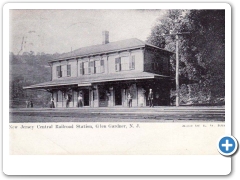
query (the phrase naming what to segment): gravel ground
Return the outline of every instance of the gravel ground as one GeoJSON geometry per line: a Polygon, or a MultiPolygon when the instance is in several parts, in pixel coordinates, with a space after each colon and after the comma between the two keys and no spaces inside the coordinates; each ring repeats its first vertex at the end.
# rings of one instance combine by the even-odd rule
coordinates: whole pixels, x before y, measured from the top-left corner
{"type": "Polygon", "coordinates": [[[10,116],[10,123],[23,123],[42,122],[87,122],[213,122],[217,121],[221,122],[224,121],[218,118],[206,118],[205,120],[202,118],[198,118],[200,119],[195,118],[190,120],[185,118],[180,119],[174,118],[176,119],[171,118],[167,118],[163,119],[159,118],[151,118],[145,119],[147,118],[141,118],[141,117],[136,119],[130,118],[105,118],[95,117],[89,118],[69,117],[58,117],[30,116],[26,116],[12,115],[14,116],[10,116]]]}
{"type": "Polygon", "coordinates": [[[213,107],[209,108],[203,107],[190,107],[186,108],[182,107],[178,108],[174,107],[163,107],[159,108],[79,108],[57,108],[53,109],[43,108],[30,108],[28,109],[24,108],[14,109],[10,109],[10,123],[27,122],[167,122],[172,121],[176,122],[197,121],[204,121],[208,122],[217,121],[225,121],[225,109],[222,107],[213,107]]]}

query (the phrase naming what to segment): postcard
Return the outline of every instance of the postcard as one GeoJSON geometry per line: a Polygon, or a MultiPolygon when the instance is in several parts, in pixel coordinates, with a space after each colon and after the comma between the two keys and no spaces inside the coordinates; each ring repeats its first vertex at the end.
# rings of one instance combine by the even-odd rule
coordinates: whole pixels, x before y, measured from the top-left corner
{"type": "MultiPolygon", "coordinates": [[[[228,175],[231,171],[231,157],[222,156],[218,151],[219,138],[231,134],[231,7],[224,3],[68,3],[9,3],[4,6],[3,22],[4,26],[3,66],[4,82],[4,157],[4,173],[10,175],[198,175],[228,175]]],[[[236,147],[228,139],[219,146],[228,151],[236,147]]]]}

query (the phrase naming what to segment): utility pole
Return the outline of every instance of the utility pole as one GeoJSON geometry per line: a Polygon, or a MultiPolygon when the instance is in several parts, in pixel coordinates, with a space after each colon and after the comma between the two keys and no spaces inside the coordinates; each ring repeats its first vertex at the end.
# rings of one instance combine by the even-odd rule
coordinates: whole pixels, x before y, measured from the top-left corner
{"type": "Polygon", "coordinates": [[[176,34],[176,106],[178,107],[180,103],[180,99],[179,86],[179,59],[178,44],[178,34],[176,34]]]}
{"type": "Polygon", "coordinates": [[[179,35],[190,34],[190,32],[180,32],[182,33],[166,34],[162,35],[163,37],[166,36],[175,36],[176,42],[176,73],[175,77],[176,83],[176,106],[178,107],[180,103],[180,99],[179,84],[179,35]]]}

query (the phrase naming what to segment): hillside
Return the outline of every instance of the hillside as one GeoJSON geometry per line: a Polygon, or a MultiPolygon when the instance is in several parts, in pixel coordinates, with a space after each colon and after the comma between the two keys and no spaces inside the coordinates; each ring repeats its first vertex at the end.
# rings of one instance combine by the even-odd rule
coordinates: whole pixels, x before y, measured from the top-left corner
{"type": "Polygon", "coordinates": [[[9,71],[10,75],[10,107],[25,107],[25,100],[32,100],[35,107],[47,107],[49,102],[50,97],[50,93],[42,90],[23,90],[23,87],[26,86],[51,80],[51,69],[47,61],[57,57],[54,55],[48,55],[44,54],[40,55],[33,55],[29,54],[21,55],[15,55],[10,52],[9,59],[10,67],[9,71]]]}

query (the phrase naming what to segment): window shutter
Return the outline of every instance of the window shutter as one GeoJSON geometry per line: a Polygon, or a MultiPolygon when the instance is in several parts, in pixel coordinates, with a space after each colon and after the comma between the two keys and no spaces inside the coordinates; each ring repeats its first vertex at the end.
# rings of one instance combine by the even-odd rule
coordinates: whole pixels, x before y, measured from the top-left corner
{"type": "Polygon", "coordinates": [[[101,60],[100,63],[100,69],[101,73],[104,73],[104,60],[101,60]]]}
{"type": "Polygon", "coordinates": [[[67,65],[67,76],[71,76],[71,65],[67,65]]]}
{"type": "Polygon", "coordinates": [[[88,74],[91,74],[91,62],[88,62],[88,74]]]}
{"type": "Polygon", "coordinates": [[[115,70],[117,71],[121,71],[121,57],[117,58],[115,60],[115,70]]]}
{"type": "Polygon", "coordinates": [[[61,66],[57,66],[56,69],[57,67],[57,77],[62,77],[61,68],[61,66]]]}
{"type": "Polygon", "coordinates": [[[56,66],[56,74],[57,78],[59,75],[59,71],[58,67],[60,66],[56,66]]]}
{"type": "Polygon", "coordinates": [[[80,75],[83,75],[84,73],[84,66],[83,62],[80,62],[79,66],[80,64],[80,75]]]}
{"type": "Polygon", "coordinates": [[[62,70],[61,66],[59,66],[60,72],[60,77],[62,77],[62,70]]]}
{"type": "Polygon", "coordinates": [[[129,62],[129,69],[132,69],[132,57],[130,57],[129,62]]]}
{"type": "Polygon", "coordinates": [[[135,69],[135,56],[131,56],[129,64],[129,69],[135,69]]]}
{"type": "Polygon", "coordinates": [[[121,57],[119,57],[119,71],[121,71],[121,57]]]}
{"type": "Polygon", "coordinates": [[[90,61],[89,64],[90,62],[89,67],[93,67],[94,65],[94,61],[90,61]]]}
{"type": "Polygon", "coordinates": [[[118,68],[118,59],[120,58],[115,58],[115,71],[119,71],[118,68]]]}
{"type": "Polygon", "coordinates": [[[104,66],[104,60],[101,60],[100,65],[103,66],[104,66]]]}
{"type": "Polygon", "coordinates": [[[93,67],[92,68],[93,72],[91,72],[95,74],[96,72],[96,64],[94,60],[93,62],[93,67]]]}
{"type": "Polygon", "coordinates": [[[115,58],[115,64],[119,63],[118,62],[118,58],[115,58]]]}
{"type": "Polygon", "coordinates": [[[135,56],[132,56],[132,69],[135,69],[135,56]]]}

